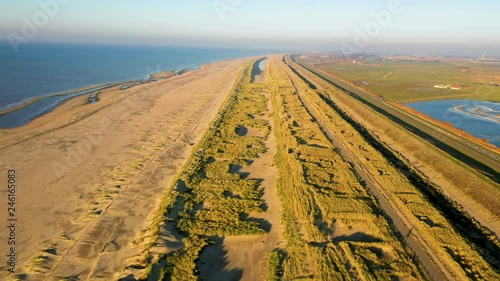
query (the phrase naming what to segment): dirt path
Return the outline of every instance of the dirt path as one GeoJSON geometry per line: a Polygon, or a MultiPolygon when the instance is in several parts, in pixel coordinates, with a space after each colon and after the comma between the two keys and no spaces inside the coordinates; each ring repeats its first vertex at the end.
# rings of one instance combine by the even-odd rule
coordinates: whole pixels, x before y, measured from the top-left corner
{"type": "MultiPolygon", "coordinates": [[[[393,71],[389,72],[381,79],[386,79],[387,78],[394,73],[392,72],[393,71]]],[[[398,70],[400,69],[396,70],[396,71],[400,71],[398,70]]]]}
{"type": "MultiPolygon", "coordinates": [[[[241,170],[242,173],[248,173],[248,179],[262,179],[260,186],[264,190],[263,199],[265,202],[265,212],[258,214],[250,214],[250,218],[263,221],[262,226],[268,233],[262,236],[240,236],[226,237],[223,239],[217,239],[215,247],[208,247],[202,254],[200,258],[200,280],[263,280],[265,272],[264,262],[266,255],[276,248],[282,243],[282,231],[280,219],[281,208],[276,188],[277,173],[274,163],[274,157],[276,153],[276,138],[271,128],[271,133],[265,143],[268,150],[257,159],[250,165],[244,166],[241,170]],[[214,259],[215,256],[224,257],[214,259]]],[[[273,109],[269,99],[267,103],[268,109],[265,119],[272,125],[271,114],[273,109]]]]}

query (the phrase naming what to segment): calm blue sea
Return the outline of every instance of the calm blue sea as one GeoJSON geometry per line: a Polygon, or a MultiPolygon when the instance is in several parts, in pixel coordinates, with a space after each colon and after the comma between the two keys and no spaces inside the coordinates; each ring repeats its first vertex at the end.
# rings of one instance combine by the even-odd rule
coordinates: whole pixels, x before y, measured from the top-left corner
{"type": "MultiPolygon", "coordinates": [[[[198,48],[172,47],[105,46],[101,45],[88,45],[33,43],[21,46],[20,52],[16,54],[7,42],[0,42],[0,110],[11,107],[35,97],[64,92],[78,88],[108,82],[131,80],[146,78],[153,72],[169,70],[194,69],[203,64],[227,59],[259,55],[270,51],[198,48]]],[[[61,102],[61,98],[51,98],[40,102],[33,106],[10,116],[0,116],[0,128],[21,126],[61,102]],[[27,114],[32,115],[27,118],[21,118],[27,114]]]]}
{"type": "Polygon", "coordinates": [[[220,49],[167,47],[108,46],[90,45],[48,44],[35,44],[23,45],[20,52],[16,54],[9,44],[0,42],[0,107],[32,97],[67,91],[77,88],[107,82],[146,78],[152,72],[190,68],[194,68],[206,63],[227,59],[257,55],[265,53],[265,51],[220,49]]]}
{"type": "Polygon", "coordinates": [[[486,139],[491,143],[500,148],[500,123],[492,120],[488,120],[459,112],[453,109],[457,106],[463,106],[462,110],[470,113],[474,113],[473,109],[482,109],[487,108],[491,110],[489,115],[485,115],[494,119],[500,111],[500,103],[496,103],[470,100],[439,100],[437,101],[420,102],[407,104],[408,106],[432,117],[438,120],[451,123],[454,126],[465,131],[474,136],[486,139]]]}

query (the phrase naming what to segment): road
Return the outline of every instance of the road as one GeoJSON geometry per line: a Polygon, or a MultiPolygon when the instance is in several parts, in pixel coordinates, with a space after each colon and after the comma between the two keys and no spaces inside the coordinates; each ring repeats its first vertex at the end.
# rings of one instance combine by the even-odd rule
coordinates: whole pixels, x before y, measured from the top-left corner
{"type": "Polygon", "coordinates": [[[353,164],[353,168],[365,183],[365,185],[378,200],[380,206],[383,210],[391,219],[395,227],[405,239],[407,244],[413,251],[418,258],[420,262],[433,280],[455,280],[455,279],[437,257],[415,229],[410,222],[396,206],[377,181],[364,167],[358,158],[338,136],[319,118],[318,109],[307,103],[293,73],[289,69],[281,68],[287,73],[295,88],[301,102],[309,113],[316,121],[322,130],[335,147],[339,148],[339,152],[345,160],[353,164]]]}

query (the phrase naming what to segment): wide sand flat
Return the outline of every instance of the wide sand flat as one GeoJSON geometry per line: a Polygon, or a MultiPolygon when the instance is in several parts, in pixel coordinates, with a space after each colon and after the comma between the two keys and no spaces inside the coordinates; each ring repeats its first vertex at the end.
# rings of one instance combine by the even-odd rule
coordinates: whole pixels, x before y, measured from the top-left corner
{"type": "MultiPolygon", "coordinates": [[[[138,250],[132,247],[132,243],[158,201],[159,196],[166,190],[178,169],[185,161],[193,146],[206,129],[229,92],[242,65],[247,59],[220,62],[205,66],[199,70],[165,80],[138,86],[122,91],[116,87],[102,92],[98,103],[84,106],[86,97],[80,97],[71,100],[51,113],[21,128],[3,131],[0,135],[0,169],[2,182],[6,182],[6,171],[14,168],[17,172],[17,274],[27,274],[27,280],[59,280],[64,277],[74,276],[82,280],[112,280],[116,273],[125,267],[127,258],[136,254],[138,250]]],[[[1,189],[0,204],[6,207],[6,189],[1,189]]],[[[1,211],[0,220],[4,223],[7,212],[1,211]]],[[[3,254],[0,262],[3,267],[6,259],[3,254]]],[[[6,275],[4,270],[0,279],[6,275]]]]}

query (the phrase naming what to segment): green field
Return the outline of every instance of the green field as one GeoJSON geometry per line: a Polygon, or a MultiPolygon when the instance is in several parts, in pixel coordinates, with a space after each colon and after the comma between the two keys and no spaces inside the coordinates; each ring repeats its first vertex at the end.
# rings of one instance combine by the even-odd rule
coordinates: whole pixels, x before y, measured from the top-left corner
{"type": "Polygon", "coordinates": [[[444,99],[464,99],[500,102],[500,87],[490,84],[500,84],[500,63],[483,63],[468,61],[397,61],[377,59],[373,60],[366,60],[356,63],[344,60],[331,60],[317,65],[318,68],[352,83],[371,92],[378,94],[389,100],[403,103],[444,99]],[[443,89],[433,87],[440,84],[446,85],[451,84],[467,85],[471,87],[459,90],[443,89]]]}

